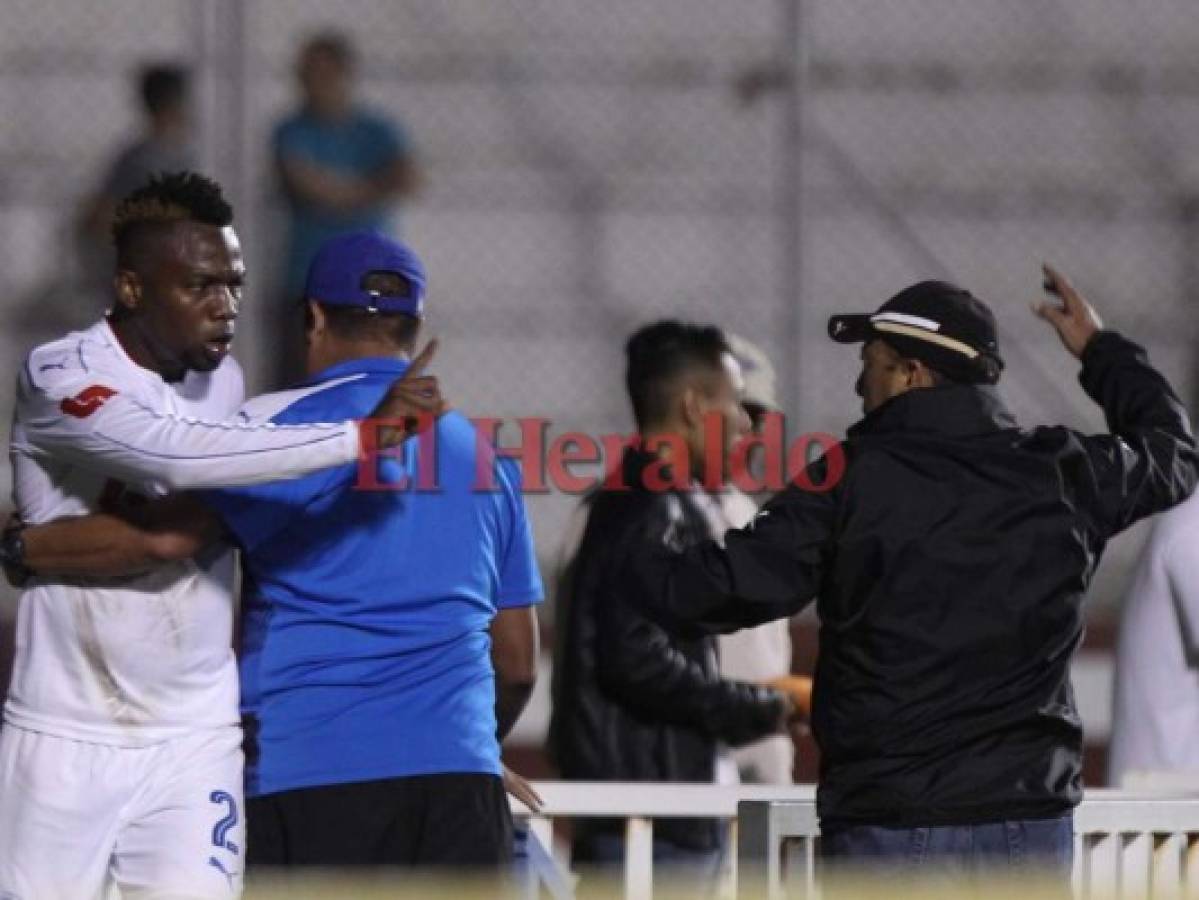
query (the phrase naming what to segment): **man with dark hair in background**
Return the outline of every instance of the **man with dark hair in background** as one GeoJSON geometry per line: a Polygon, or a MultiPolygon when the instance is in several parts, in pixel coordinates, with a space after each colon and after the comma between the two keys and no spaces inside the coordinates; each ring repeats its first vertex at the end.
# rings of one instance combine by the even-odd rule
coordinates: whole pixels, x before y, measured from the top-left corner
{"type": "MultiPolygon", "coordinates": [[[[254,484],[354,463],[359,457],[359,422],[347,421],[277,426],[231,420],[244,398],[240,371],[230,353],[245,272],[231,210],[216,183],[190,172],[155,178],[123,200],[115,213],[116,302],[111,313],[93,326],[32,350],[19,374],[10,452],[19,522],[0,538],[0,563],[29,577],[19,600],[16,655],[0,733],[0,895],[95,897],[114,883],[129,894],[227,898],[240,890],[243,849],[241,734],[237,708],[237,673],[232,651],[232,555],[217,547],[187,562],[175,562],[168,543],[153,552],[166,565],[125,578],[101,577],[125,571],[103,520],[84,553],[68,544],[55,555],[57,524],[49,526],[49,552],[35,542],[29,548],[45,571],[27,570],[25,527],[109,509],[137,518],[164,492],[254,484]]],[[[442,406],[435,380],[405,375],[389,387],[370,415],[397,423],[442,406]]],[[[381,430],[379,444],[398,446],[410,429],[396,423],[381,430]]]]}
{"type": "Polygon", "coordinates": [[[138,93],[144,117],[143,133],[120,150],[110,164],[97,190],[81,205],[77,222],[85,284],[107,300],[111,292],[112,254],[110,231],[113,215],[120,200],[145,183],[152,175],[195,169],[195,153],[191,137],[189,70],[183,66],[172,63],[157,63],[144,66],[138,74],[138,93]]]}
{"type": "Polygon", "coordinates": [[[354,96],[355,51],[348,37],[336,32],[323,32],[307,40],[298,56],[296,73],[302,96],[301,107],[276,126],[273,138],[274,159],[288,214],[287,241],[276,322],[286,339],[282,344],[274,388],[289,385],[303,374],[303,341],[292,311],[303,291],[307,268],[318,248],[337,233],[366,229],[388,230],[394,203],[413,194],[418,182],[417,168],[408,137],[402,127],[381,114],[359,105],[354,96]]]}
{"type": "MultiPolygon", "coordinates": [[[[618,562],[635,546],[671,541],[685,546],[718,536],[707,510],[716,503],[699,484],[708,453],[723,466],[731,447],[749,428],[741,402],[741,373],[722,332],[714,327],[666,321],[639,330],[627,343],[627,386],[639,434],[639,445],[627,448],[620,463],[622,490],[599,490],[584,501],[589,514],[580,545],[564,571],[557,620],[550,751],[564,779],[714,783],[723,745],[736,745],[782,731],[804,701],[789,678],[763,685],[721,679],[713,639],[677,639],[652,622],[636,605],[621,602],[629,587],[618,578],[618,562]]],[[[715,863],[722,844],[720,827],[712,821],[669,819],[655,827],[655,859],[664,862],[715,863]]],[[[624,836],[620,821],[577,821],[574,858],[580,863],[613,863],[622,859],[624,836]]]]}
{"type": "Polygon", "coordinates": [[[1182,501],[1195,486],[1199,461],[1183,405],[1140,347],[1103,328],[1095,312],[1064,278],[1046,266],[1046,288],[1061,301],[1036,308],[1082,365],[1080,383],[1105,410],[1111,434],[1085,435],[1063,427],[1018,428],[994,386],[1002,370],[994,316],[986,305],[961,288],[942,282],[921,282],[897,294],[872,314],[833,316],[829,330],[834,341],[863,344],[857,390],[865,412],[840,449],[845,468],[838,474],[831,455],[811,465],[807,481],[821,492],[791,486],[772,499],[747,528],[727,533],[724,546],[708,542],[672,554],[661,546],[632,545],[622,565],[634,602],[676,633],[696,637],[793,615],[816,598],[822,626],[811,724],[822,754],[817,802],[825,857],[859,865],[948,867],[963,872],[1042,867],[1067,876],[1073,849],[1072,809],[1081,799],[1082,730],[1069,677],[1070,660],[1084,633],[1082,600],[1107,541],[1136,521],[1182,501]]]}
{"type": "MultiPolygon", "coordinates": [[[[110,570],[135,571],[161,560],[204,559],[226,540],[242,550],[245,581],[240,669],[243,720],[246,729],[249,860],[252,865],[497,867],[512,857],[512,825],[504,783],[527,803],[537,798],[501,767],[499,743],[515,723],[533,690],[538,652],[535,606],[543,596],[516,464],[496,457],[462,415],[449,413],[436,421],[429,444],[407,448],[401,457],[346,464],[286,482],[169,498],[150,504],[139,518],[152,529],[113,516],[91,517],[28,532],[26,564],[68,576],[102,555],[86,534],[102,532],[110,570]],[[491,467],[497,491],[476,490],[479,465],[491,467]],[[375,490],[359,490],[363,466],[374,466],[375,490]]],[[[351,232],[326,242],[311,265],[305,295],[308,379],[301,387],[253,399],[238,416],[249,426],[289,430],[341,414],[369,414],[396,379],[424,362],[410,360],[423,315],[427,276],[412,250],[375,232],[351,232]]]]}

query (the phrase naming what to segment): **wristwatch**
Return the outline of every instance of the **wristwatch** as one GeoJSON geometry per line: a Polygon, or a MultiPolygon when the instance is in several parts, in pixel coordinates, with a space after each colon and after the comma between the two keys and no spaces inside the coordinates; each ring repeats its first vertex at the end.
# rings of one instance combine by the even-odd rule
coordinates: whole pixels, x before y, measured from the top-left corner
{"type": "Polygon", "coordinates": [[[0,564],[5,568],[10,580],[19,587],[34,573],[25,565],[25,547],[23,535],[25,524],[20,522],[6,528],[0,536],[0,564]]]}

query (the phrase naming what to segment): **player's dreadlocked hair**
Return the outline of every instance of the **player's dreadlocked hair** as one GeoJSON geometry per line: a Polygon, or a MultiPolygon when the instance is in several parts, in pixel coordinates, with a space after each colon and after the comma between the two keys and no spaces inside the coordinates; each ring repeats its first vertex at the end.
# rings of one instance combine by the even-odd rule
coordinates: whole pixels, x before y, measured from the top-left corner
{"type": "Polygon", "coordinates": [[[175,172],[152,176],[149,182],[126,196],[117,207],[112,224],[112,234],[117,256],[118,267],[127,268],[135,265],[138,244],[145,235],[165,225],[183,221],[192,221],[219,227],[231,225],[234,211],[224,198],[220,187],[215,181],[194,172],[175,172]]]}

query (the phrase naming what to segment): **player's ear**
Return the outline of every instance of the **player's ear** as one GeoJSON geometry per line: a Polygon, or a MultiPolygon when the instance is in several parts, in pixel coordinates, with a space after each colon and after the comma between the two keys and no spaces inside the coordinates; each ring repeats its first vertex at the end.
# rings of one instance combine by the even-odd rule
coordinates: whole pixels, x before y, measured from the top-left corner
{"type": "Polygon", "coordinates": [[[906,367],[907,381],[909,387],[927,388],[935,386],[936,382],[931,370],[921,360],[905,360],[904,363],[906,367]]]}
{"type": "Polygon", "coordinates": [[[125,269],[119,269],[114,277],[114,291],[118,304],[127,312],[132,312],[140,306],[142,295],[142,287],[139,276],[131,270],[125,269]]]}
{"type": "Polygon", "coordinates": [[[698,391],[692,386],[687,386],[681,393],[678,401],[680,408],[682,422],[690,428],[697,428],[703,420],[705,409],[698,391]]]}
{"type": "Polygon", "coordinates": [[[316,302],[312,300],[307,300],[306,330],[309,337],[324,333],[327,328],[327,318],[325,313],[321,306],[316,302]]]}

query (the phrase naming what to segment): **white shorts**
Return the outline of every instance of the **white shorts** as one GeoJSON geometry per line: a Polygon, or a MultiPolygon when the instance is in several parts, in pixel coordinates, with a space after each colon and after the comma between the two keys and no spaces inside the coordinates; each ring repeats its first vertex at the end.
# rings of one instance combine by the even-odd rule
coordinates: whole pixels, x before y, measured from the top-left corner
{"type": "Polygon", "coordinates": [[[30,731],[5,723],[0,733],[0,900],[100,899],[117,887],[124,898],[231,898],[240,895],[245,852],[242,792],[243,762],[239,727],[202,732],[139,749],[75,741],[30,731]]]}

